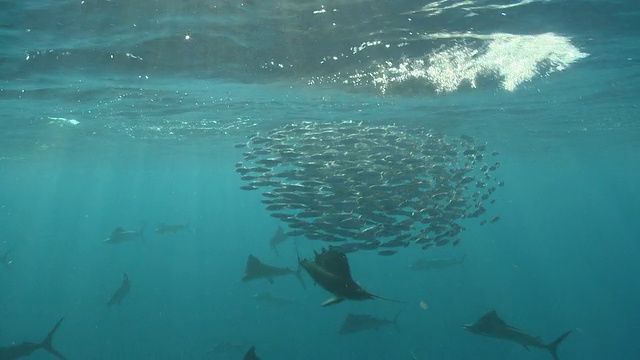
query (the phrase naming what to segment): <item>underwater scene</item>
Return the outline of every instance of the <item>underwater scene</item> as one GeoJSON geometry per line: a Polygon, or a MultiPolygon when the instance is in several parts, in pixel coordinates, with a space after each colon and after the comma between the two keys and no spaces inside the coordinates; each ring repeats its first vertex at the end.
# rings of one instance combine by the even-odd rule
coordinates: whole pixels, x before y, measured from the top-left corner
{"type": "Polygon", "coordinates": [[[23,0],[0,0],[0,359],[292,359],[505,360],[640,359],[640,123],[640,2],[629,0],[328,0],[23,0]]]}

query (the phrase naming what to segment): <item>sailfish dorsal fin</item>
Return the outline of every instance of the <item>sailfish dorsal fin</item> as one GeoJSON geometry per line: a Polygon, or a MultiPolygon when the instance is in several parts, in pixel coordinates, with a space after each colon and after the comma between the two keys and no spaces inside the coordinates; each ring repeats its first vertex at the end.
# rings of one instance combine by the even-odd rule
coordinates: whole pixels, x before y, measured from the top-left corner
{"type": "Polygon", "coordinates": [[[250,272],[254,271],[262,265],[262,264],[258,258],[252,255],[249,255],[247,259],[246,268],[246,272],[250,273],[250,272]]]}
{"type": "Polygon", "coordinates": [[[326,271],[345,279],[351,279],[350,267],[347,259],[346,254],[334,249],[328,249],[330,250],[323,249],[320,254],[316,254],[315,263],[326,271]]]}
{"type": "Polygon", "coordinates": [[[492,310],[481,318],[481,321],[487,323],[494,325],[503,326],[507,326],[506,322],[500,318],[496,311],[492,310]]]}

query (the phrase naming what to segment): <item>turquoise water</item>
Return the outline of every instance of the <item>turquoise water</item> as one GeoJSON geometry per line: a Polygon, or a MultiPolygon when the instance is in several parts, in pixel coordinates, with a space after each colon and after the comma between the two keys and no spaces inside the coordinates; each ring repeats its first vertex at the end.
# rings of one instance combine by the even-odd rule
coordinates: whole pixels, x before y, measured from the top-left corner
{"type": "MultiPolygon", "coordinates": [[[[10,269],[0,265],[0,346],[42,339],[60,317],[65,317],[53,345],[70,359],[239,359],[252,344],[263,359],[551,359],[549,352],[469,333],[461,328],[494,308],[506,322],[550,342],[566,330],[575,330],[559,347],[560,359],[638,359],[640,352],[636,339],[640,329],[640,264],[637,260],[640,207],[640,129],[638,101],[640,74],[640,6],[628,1],[423,2],[405,1],[266,2],[174,1],[0,1],[0,256],[10,249],[10,269]],[[243,150],[233,147],[253,135],[301,121],[351,121],[366,124],[417,126],[454,137],[466,134],[500,152],[499,178],[506,184],[495,193],[492,211],[502,219],[492,224],[465,223],[460,245],[424,250],[411,246],[388,258],[366,251],[348,254],[354,278],[373,293],[407,302],[349,301],[327,308],[319,307],[330,295],[305,275],[306,292],[293,277],[241,283],[248,253],[274,265],[296,267],[296,251],[292,240],[280,246],[278,255],[268,245],[280,222],[265,210],[260,192],[245,191],[233,164],[243,160],[243,150]],[[389,320],[402,308],[397,330],[392,326],[349,335],[337,334],[347,313],[366,313],[389,320]],[[409,263],[422,258],[456,257],[466,255],[464,265],[424,272],[409,272],[409,263]],[[117,226],[136,231],[145,224],[145,238],[117,245],[103,244],[117,226]],[[125,272],[131,277],[132,290],[119,307],[108,309],[106,304],[125,272]],[[153,231],[160,224],[189,224],[190,231],[161,235],[153,231]],[[281,305],[258,301],[252,295],[268,292],[291,302],[281,305]],[[207,354],[218,342],[239,343],[238,349],[207,354]]],[[[301,237],[295,240],[301,257],[309,257],[324,244],[301,237]]],[[[31,359],[53,358],[39,350],[31,359]]]]}

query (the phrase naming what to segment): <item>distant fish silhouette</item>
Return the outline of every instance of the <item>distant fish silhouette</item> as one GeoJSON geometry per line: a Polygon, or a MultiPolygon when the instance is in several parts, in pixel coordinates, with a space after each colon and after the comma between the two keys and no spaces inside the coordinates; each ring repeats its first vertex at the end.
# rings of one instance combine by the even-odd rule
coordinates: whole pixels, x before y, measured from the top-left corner
{"type": "Polygon", "coordinates": [[[248,351],[243,358],[245,360],[260,360],[260,358],[256,355],[255,350],[255,346],[252,346],[248,351]]]}
{"type": "Polygon", "coordinates": [[[188,223],[186,224],[168,224],[170,225],[163,224],[159,224],[157,228],[155,229],[155,233],[160,234],[165,234],[170,233],[174,234],[178,232],[186,231],[189,232],[193,232],[190,228],[190,224],[188,223]]]}
{"type": "Polygon", "coordinates": [[[383,319],[377,318],[367,314],[355,314],[349,313],[346,318],[339,332],[340,334],[344,334],[360,332],[365,330],[372,329],[378,330],[381,327],[389,325],[393,325],[397,328],[397,320],[402,310],[400,310],[396,315],[393,320],[383,319]]]}
{"type": "Polygon", "coordinates": [[[296,304],[296,301],[276,296],[275,296],[268,291],[266,292],[259,293],[252,295],[252,298],[257,301],[274,306],[287,306],[296,304]]]}
{"type": "Polygon", "coordinates": [[[224,341],[220,341],[214,345],[212,349],[208,350],[205,354],[210,355],[222,356],[226,356],[232,353],[243,351],[246,349],[246,346],[240,343],[236,342],[224,341]]]}
{"type": "Polygon", "coordinates": [[[409,265],[409,269],[413,271],[427,271],[431,270],[444,268],[453,266],[458,265],[464,266],[466,255],[459,258],[449,258],[427,259],[421,259],[416,261],[409,265]]]}
{"type": "Polygon", "coordinates": [[[346,254],[335,249],[323,249],[321,253],[314,252],[316,258],[312,261],[305,259],[299,260],[300,265],[305,269],[314,281],[326,290],[336,296],[324,302],[321,306],[327,306],[339,303],[346,299],[355,300],[382,299],[395,302],[401,302],[369,293],[353,280],[351,274],[346,254]]]}
{"type": "Polygon", "coordinates": [[[112,231],[112,233],[109,238],[105,239],[103,243],[112,244],[117,244],[132,241],[139,237],[140,238],[144,238],[144,224],[139,231],[125,230],[121,227],[118,227],[112,231]]]}
{"type": "Polygon", "coordinates": [[[278,227],[275,233],[271,238],[269,242],[271,248],[277,253],[278,253],[277,248],[277,246],[287,240],[288,237],[281,226],[278,226],[278,227]]]}
{"type": "Polygon", "coordinates": [[[266,279],[273,284],[275,277],[281,276],[292,275],[296,276],[304,288],[307,289],[299,270],[295,271],[288,268],[282,268],[269,265],[263,263],[256,257],[252,255],[248,255],[245,272],[241,279],[245,282],[257,279],[266,279]]]}
{"type": "Polygon", "coordinates": [[[14,262],[7,257],[14,251],[10,249],[11,250],[7,250],[0,260],[0,261],[7,269],[11,268],[11,264],[14,262]]]}
{"type": "Polygon", "coordinates": [[[0,347],[0,360],[10,360],[17,359],[31,355],[36,350],[42,349],[50,353],[59,359],[66,360],[66,357],[61,354],[60,352],[53,348],[52,341],[53,337],[64,318],[61,318],[41,343],[26,342],[16,345],[5,347],[0,347]]]}
{"type": "Polygon", "coordinates": [[[123,299],[127,296],[130,291],[131,285],[128,275],[124,273],[122,282],[120,286],[113,294],[106,305],[110,308],[112,306],[116,305],[120,306],[123,299]]]}
{"type": "Polygon", "coordinates": [[[498,315],[496,311],[490,311],[472,324],[465,325],[464,328],[469,331],[476,334],[498,338],[512,341],[522,345],[529,351],[529,346],[545,349],[549,351],[555,360],[559,359],[557,352],[557,346],[573,331],[571,330],[564,333],[551,343],[547,344],[539,337],[533,336],[526,333],[519,329],[510,326],[503,321],[498,315]]]}

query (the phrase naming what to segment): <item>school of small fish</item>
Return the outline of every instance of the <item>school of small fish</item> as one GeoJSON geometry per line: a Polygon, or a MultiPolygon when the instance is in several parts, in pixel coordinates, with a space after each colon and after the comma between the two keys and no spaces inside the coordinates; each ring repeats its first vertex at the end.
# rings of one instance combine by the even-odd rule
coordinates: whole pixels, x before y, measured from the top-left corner
{"type": "Polygon", "coordinates": [[[248,191],[261,189],[266,209],[290,228],[286,236],[303,236],[308,239],[324,241],[343,252],[348,253],[360,250],[376,250],[382,256],[394,255],[398,249],[414,244],[424,249],[434,246],[459,243],[464,219],[481,218],[481,224],[498,221],[499,216],[487,217],[487,206],[495,201],[492,197],[496,190],[505,184],[493,174],[501,165],[496,161],[497,151],[489,152],[486,145],[477,143],[471,136],[448,137],[420,128],[411,128],[394,125],[368,125],[348,121],[344,122],[302,122],[290,124],[264,135],[256,134],[235,147],[245,149],[243,162],[237,162],[235,171],[248,183],[240,188],[248,191]]]}

